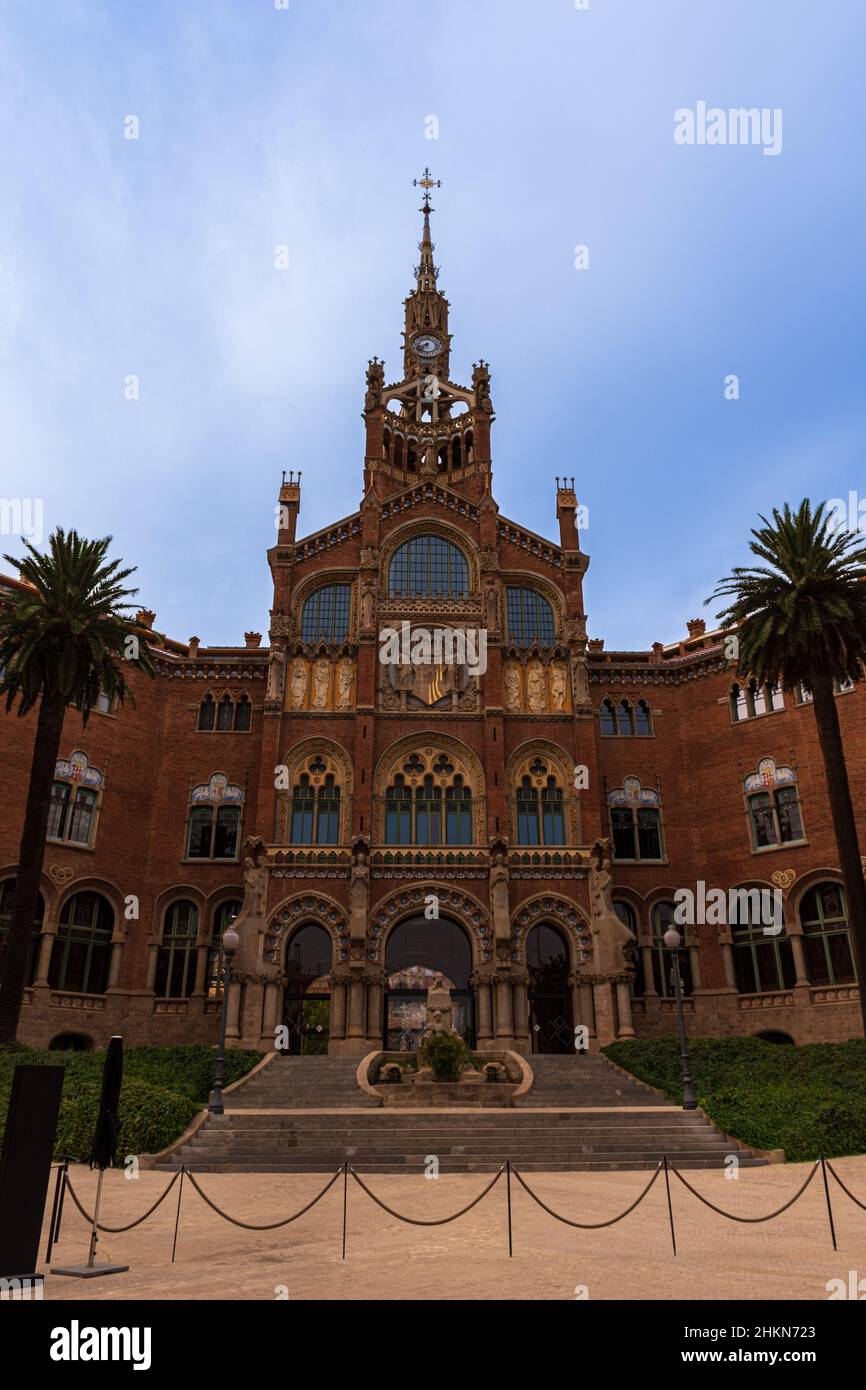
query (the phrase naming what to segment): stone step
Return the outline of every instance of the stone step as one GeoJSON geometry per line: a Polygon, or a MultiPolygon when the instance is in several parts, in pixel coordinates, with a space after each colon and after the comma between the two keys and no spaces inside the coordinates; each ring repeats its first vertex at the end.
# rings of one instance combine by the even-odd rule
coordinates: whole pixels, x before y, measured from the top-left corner
{"type": "MultiPolygon", "coordinates": [[[[654,1154],[646,1157],[622,1156],[599,1160],[531,1158],[513,1162],[521,1173],[617,1171],[646,1171],[656,1169],[661,1155],[654,1154]]],[[[189,1170],[197,1174],[238,1172],[331,1174],[343,1165],[342,1155],[330,1164],[317,1162],[222,1162],[218,1160],[186,1164],[189,1170]]],[[[501,1166],[501,1162],[482,1159],[439,1163],[439,1174],[476,1172],[493,1174],[501,1166]]],[[[372,1162],[352,1159],[352,1165],[360,1174],[407,1174],[406,1163],[372,1162]]],[[[721,1169],[725,1161],[722,1157],[710,1158],[703,1156],[678,1155],[668,1160],[684,1169],[721,1169]]],[[[743,1155],[739,1160],[742,1167],[763,1166],[764,1160],[743,1155]]],[[[159,1171],[172,1172],[180,1168],[181,1160],[159,1164],[159,1171]]]]}

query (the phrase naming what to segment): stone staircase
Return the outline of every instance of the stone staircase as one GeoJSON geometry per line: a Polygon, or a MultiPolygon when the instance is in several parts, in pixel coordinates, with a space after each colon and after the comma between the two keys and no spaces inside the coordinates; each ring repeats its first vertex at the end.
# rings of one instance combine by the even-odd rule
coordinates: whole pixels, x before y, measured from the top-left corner
{"type": "Polygon", "coordinates": [[[701,1116],[669,1105],[654,1092],[628,1079],[602,1057],[540,1057],[531,1059],[538,1080],[519,1108],[417,1110],[380,1108],[360,1091],[355,1082],[356,1061],[331,1057],[277,1058],[226,1099],[226,1115],[208,1118],[196,1134],[156,1166],[170,1172],[184,1164],[193,1172],[334,1172],[347,1158],[360,1173],[423,1173],[432,1154],[437,1158],[440,1172],[494,1172],[507,1157],[523,1172],[616,1169],[652,1169],[664,1154],[685,1168],[719,1167],[735,1151],[744,1167],[766,1162],[726,1140],[701,1116]]]}

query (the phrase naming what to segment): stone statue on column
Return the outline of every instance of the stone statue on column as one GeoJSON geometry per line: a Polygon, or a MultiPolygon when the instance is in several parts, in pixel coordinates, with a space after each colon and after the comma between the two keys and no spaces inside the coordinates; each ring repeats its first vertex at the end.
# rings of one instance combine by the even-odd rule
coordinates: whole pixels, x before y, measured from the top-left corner
{"type": "Polygon", "coordinates": [[[274,646],[271,650],[268,672],[266,698],[269,701],[281,701],[283,695],[285,676],[286,653],[284,648],[280,646],[274,646]]]}
{"type": "Polygon", "coordinates": [[[613,879],[610,871],[609,840],[597,840],[590,849],[590,862],[588,875],[591,912],[591,928],[594,939],[594,969],[604,976],[619,976],[632,966],[628,953],[634,944],[634,936],[620,919],[613,905],[612,895],[613,879]]]}
{"type": "Polygon", "coordinates": [[[427,990],[426,1007],[426,1023],[423,1036],[427,1038],[433,1034],[443,1032],[450,1033],[453,1029],[453,1010],[451,998],[451,990],[441,972],[437,972],[427,990]]]}
{"type": "Polygon", "coordinates": [[[364,943],[366,939],[369,899],[370,872],[369,865],[369,846],[366,840],[359,838],[354,842],[350,886],[350,941],[355,945],[364,943]]]}
{"type": "Polygon", "coordinates": [[[489,873],[489,883],[491,914],[494,938],[498,954],[502,956],[510,954],[511,940],[509,873],[506,847],[502,841],[496,841],[491,847],[491,859],[489,873]]]}

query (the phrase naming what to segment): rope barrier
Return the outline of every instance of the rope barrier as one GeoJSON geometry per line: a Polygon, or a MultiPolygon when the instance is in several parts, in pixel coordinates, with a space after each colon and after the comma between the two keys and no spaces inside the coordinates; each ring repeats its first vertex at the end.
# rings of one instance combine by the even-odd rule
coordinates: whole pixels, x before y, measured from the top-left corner
{"type": "Polygon", "coordinates": [[[826,1167],[847,1196],[861,1209],[866,1211],[866,1203],[864,1203],[853,1194],[841,1178],[836,1172],[831,1163],[827,1160],[826,1167]]]}
{"type": "Polygon", "coordinates": [[[245,1229],[255,1231],[267,1231],[276,1229],[289,1224],[300,1218],[323,1198],[344,1171],[342,1165],[331,1178],[321,1192],[297,1212],[283,1220],[262,1225],[245,1222],[232,1217],[225,1212],[204,1193],[192,1172],[186,1169],[186,1176],[198,1194],[212,1210],[232,1224],[245,1229]]]}
{"type": "Polygon", "coordinates": [[[772,1219],[781,1214],[794,1204],[805,1191],[814,1178],[821,1164],[821,1160],[817,1160],[805,1181],[791,1199],[778,1209],[764,1216],[752,1217],[742,1216],[731,1213],[713,1204],[699,1192],[687,1181],[673,1164],[669,1164],[669,1168],[685,1187],[702,1203],[718,1214],[731,1220],[745,1224],[759,1224],[772,1219]]]}
{"type": "MultiPolygon", "coordinates": [[[[102,1223],[97,1223],[98,1230],[113,1234],[124,1233],[139,1225],[151,1215],[159,1206],[174,1186],[180,1176],[180,1170],[174,1174],[165,1190],[147,1211],[141,1217],[125,1226],[115,1227],[109,1226],[102,1223]]],[[[65,1185],[77,1208],[86,1221],[92,1225],[93,1221],[92,1215],[86,1212],[76,1194],[67,1172],[65,1185]]]]}
{"type": "Polygon", "coordinates": [[[562,1216],[549,1207],[528,1185],[517,1169],[512,1164],[511,1171],[528,1195],[548,1214],[558,1221],[575,1228],[587,1230],[600,1229],[617,1223],[635,1209],[646,1196],[658,1178],[662,1167],[660,1163],[644,1189],[635,1201],[619,1215],[606,1221],[595,1223],[581,1223],[562,1216]]]}
{"type": "Polygon", "coordinates": [[[362,1189],[373,1201],[390,1215],[404,1223],[420,1226],[436,1226],[446,1224],[464,1215],[481,1201],[489,1193],[499,1180],[505,1170],[505,1165],[502,1165],[491,1181],[476,1198],[463,1208],[451,1216],[430,1220],[423,1220],[404,1216],[397,1212],[372,1193],[354,1169],[350,1165],[349,1170],[357,1183],[362,1189]]]}

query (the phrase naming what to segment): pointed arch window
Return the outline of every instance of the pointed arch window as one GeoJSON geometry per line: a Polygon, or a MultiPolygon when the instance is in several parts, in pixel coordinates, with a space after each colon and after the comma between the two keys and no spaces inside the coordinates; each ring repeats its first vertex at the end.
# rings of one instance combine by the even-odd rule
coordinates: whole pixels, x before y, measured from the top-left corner
{"type": "Polygon", "coordinates": [[[768,931],[761,912],[761,891],[740,888],[736,922],[731,924],[731,933],[736,984],[739,994],[750,994],[792,989],[797,979],[791,943],[784,925],[780,932],[768,931]]]}
{"type": "Polygon", "coordinates": [[[516,805],[517,839],[519,845],[564,845],[566,841],[564,796],[555,776],[547,775],[547,767],[542,765],[536,760],[537,769],[533,777],[532,770],[523,776],[516,790],[516,805]],[[544,779],[542,785],[537,785],[540,779],[544,779]]]}
{"type": "Polygon", "coordinates": [[[331,845],[340,843],[341,790],[334,773],[327,773],[317,789],[312,783],[310,773],[301,773],[293,792],[291,818],[290,844],[331,845]]]}
{"type": "Polygon", "coordinates": [[[758,683],[754,678],[744,684],[734,682],[729,693],[729,702],[732,721],[738,722],[784,710],[784,695],[780,686],[758,683]]]}
{"type": "Polygon", "coordinates": [[[608,698],[602,702],[600,713],[600,724],[601,734],[605,736],[615,736],[617,732],[617,722],[613,702],[608,698]]]}
{"type": "Polygon", "coordinates": [[[405,777],[398,773],[386,794],[385,842],[390,845],[408,845],[412,843],[412,796],[411,789],[405,785],[405,777]]]}
{"type": "Polygon", "coordinates": [[[215,726],[216,710],[216,704],[212,694],[209,691],[200,702],[197,727],[201,731],[209,731],[213,730],[215,726]]]}
{"type": "Polygon", "coordinates": [[[650,705],[643,697],[633,704],[625,697],[616,703],[608,696],[603,701],[600,708],[600,731],[603,736],[631,737],[636,736],[647,737],[652,736],[654,731],[650,705]]]}
{"type": "Polygon", "coordinates": [[[303,605],[300,628],[302,642],[313,645],[319,643],[338,644],[346,641],[349,631],[351,588],[350,584],[330,584],[319,587],[310,594],[303,605]]]}
{"type": "Polygon", "coordinates": [[[510,640],[518,646],[527,647],[534,645],[551,646],[555,639],[555,628],[553,610],[541,593],[534,589],[514,586],[508,586],[506,590],[507,604],[508,634],[510,640]]]}
{"type": "Polygon", "coordinates": [[[413,537],[398,548],[391,560],[389,568],[389,591],[392,596],[430,596],[465,597],[469,592],[469,574],[467,561],[461,549],[445,538],[432,533],[413,537]]]}
{"type": "Polygon", "coordinates": [[[250,730],[252,706],[249,698],[245,692],[236,697],[226,690],[218,701],[209,690],[200,701],[196,725],[198,731],[215,732],[245,732],[250,730]]]}
{"type": "Polygon", "coordinates": [[[384,843],[391,845],[437,846],[442,845],[470,845],[474,842],[473,797],[465,769],[457,771],[457,760],[446,753],[427,750],[423,755],[413,751],[386,787],[384,802],[384,843]]]}
{"type": "Polygon", "coordinates": [[[59,927],[53,946],[49,971],[50,988],[102,995],[108,986],[111,956],[114,913],[108,901],[99,893],[81,892],[68,899],[61,912],[59,927]]]}
{"type": "Polygon", "coordinates": [[[808,977],[812,985],[830,985],[856,983],[856,974],[852,952],[846,898],[843,885],[832,882],[824,882],[811,887],[804,896],[800,905],[799,914],[802,927],[808,977]]]}

